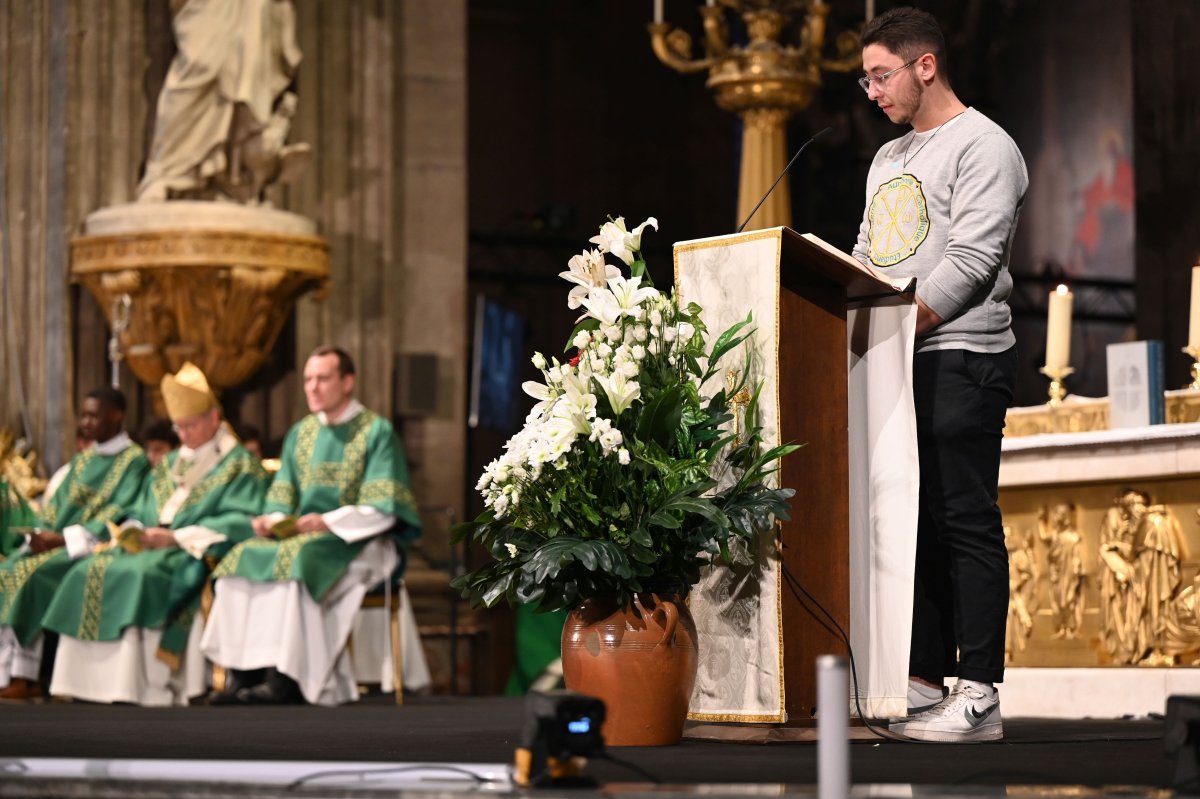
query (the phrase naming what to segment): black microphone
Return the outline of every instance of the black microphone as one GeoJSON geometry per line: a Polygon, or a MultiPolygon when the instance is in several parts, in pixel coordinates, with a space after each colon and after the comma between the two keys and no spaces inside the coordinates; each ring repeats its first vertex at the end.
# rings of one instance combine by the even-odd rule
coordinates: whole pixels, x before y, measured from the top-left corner
{"type": "Polygon", "coordinates": [[[803,151],[811,144],[820,137],[831,131],[833,127],[826,127],[815,134],[799,148],[797,152],[749,215],[738,228],[736,233],[741,233],[743,229],[753,217],[757,211],[770,195],[778,184],[787,173],[803,151]]]}

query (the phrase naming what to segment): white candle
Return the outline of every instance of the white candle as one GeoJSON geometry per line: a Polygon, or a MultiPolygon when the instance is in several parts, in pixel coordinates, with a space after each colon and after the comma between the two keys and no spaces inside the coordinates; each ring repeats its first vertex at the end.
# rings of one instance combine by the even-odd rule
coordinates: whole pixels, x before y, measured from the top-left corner
{"type": "Polygon", "coordinates": [[[869,22],[872,20],[875,15],[875,4],[874,0],[866,0],[865,15],[865,20],[869,22]]]}
{"type": "Polygon", "coordinates": [[[706,5],[709,7],[714,7],[716,4],[716,0],[706,0],[706,5]]]}
{"type": "Polygon", "coordinates": [[[664,15],[663,6],[663,0],[654,0],[653,7],[653,21],[656,23],[662,23],[664,15]]]}
{"type": "Polygon", "coordinates": [[[1066,286],[1061,284],[1049,296],[1049,308],[1047,325],[1046,364],[1047,369],[1065,368],[1069,365],[1072,307],[1073,296],[1066,286]]]}
{"type": "Polygon", "coordinates": [[[1192,283],[1188,341],[1188,345],[1191,349],[1200,347],[1200,266],[1194,266],[1192,272],[1192,283]]]}

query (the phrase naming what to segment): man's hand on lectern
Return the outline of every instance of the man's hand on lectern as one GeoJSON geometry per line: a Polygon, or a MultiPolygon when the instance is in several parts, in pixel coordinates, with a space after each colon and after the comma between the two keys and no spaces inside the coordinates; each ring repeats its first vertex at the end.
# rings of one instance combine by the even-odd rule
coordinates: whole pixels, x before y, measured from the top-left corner
{"type": "Polygon", "coordinates": [[[918,296],[914,296],[918,307],[916,327],[915,335],[920,336],[925,334],[944,321],[940,316],[926,305],[918,296]]]}

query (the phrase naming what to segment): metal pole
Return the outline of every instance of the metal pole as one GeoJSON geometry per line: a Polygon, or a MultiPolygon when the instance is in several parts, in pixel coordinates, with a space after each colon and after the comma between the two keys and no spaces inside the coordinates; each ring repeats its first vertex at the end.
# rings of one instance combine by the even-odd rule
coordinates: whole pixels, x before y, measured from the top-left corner
{"type": "Polygon", "coordinates": [[[849,705],[849,681],[847,660],[841,656],[824,655],[816,658],[818,726],[818,799],[847,799],[850,787],[849,741],[848,727],[849,705]]]}

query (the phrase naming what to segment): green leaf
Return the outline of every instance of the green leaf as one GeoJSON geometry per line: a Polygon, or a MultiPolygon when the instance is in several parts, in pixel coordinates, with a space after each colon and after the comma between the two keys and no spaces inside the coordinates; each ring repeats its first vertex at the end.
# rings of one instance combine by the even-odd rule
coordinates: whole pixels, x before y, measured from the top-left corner
{"type": "Polygon", "coordinates": [[[653,547],[653,540],[648,531],[644,528],[638,528],[630,532],[630,539],[637,544],[646,547],[653,547]]]}
{"type": "Polygon", "coordinates": [[[637,437],[644,441],[654,441],[664,448],[669,446],[675,429],[679,424],[683,414],[682,389],[677,385],[664,390],[648,402],[642,409],[638,424],[637,437]]]}
{"type": "Polygon", "coordinates": [[[664,510],[660,510],[651,516],[649,520],[649,525],[671,529],[679,529],[683,526],[681,520],[668,511],[664,510]]]}
{"type": "Polygon", "coordinates": [[[710,371],[714,371],[715,365],[724,354],[743,341],[748,336],[753,333],[753,329],[740,336],[736,336],[740,331],[752,322],[752,311],[745,320],[735,324],[722,333],[714,344],[708,359],[709,361],[710,371]]]}

